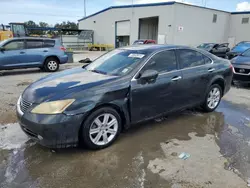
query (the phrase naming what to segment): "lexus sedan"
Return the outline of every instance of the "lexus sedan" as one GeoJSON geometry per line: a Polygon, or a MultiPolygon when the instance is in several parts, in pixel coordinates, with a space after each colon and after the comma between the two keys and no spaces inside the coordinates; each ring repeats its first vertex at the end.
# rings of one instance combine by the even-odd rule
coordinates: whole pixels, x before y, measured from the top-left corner
{"type": "Polygon", "coordinates": [[[233,80],[237,82],[246,83],[250,84],[250,48],[243,53],[236,57],[231,60],[232,65],[234,66],[234,71],[235,69],[233,80]]]}
{"type": "Polygon", "coordinates": [[[92,149],[99,149],[104,148],[110,145],[116,140],[123,129],[127,129],[133,124],[162,116],[168,113],[181,110],[186,108],[200,106],[207,112],[214,111],[220,103],[221,97],[229,91],[233,75],[233,71],[231,63],[227,60],[219,58],[205,51],[182,46],[166,45],[146,45],[144,46],[133,46],[120,48],[107,53],[85,67],[74,68],[45,77],[39,80],[27,87],[20,97],[17,103],[17,114],[22,130],[29,136],[41,144],[51,148],[58,148],[74,146],[80,144],[92,149]]]}

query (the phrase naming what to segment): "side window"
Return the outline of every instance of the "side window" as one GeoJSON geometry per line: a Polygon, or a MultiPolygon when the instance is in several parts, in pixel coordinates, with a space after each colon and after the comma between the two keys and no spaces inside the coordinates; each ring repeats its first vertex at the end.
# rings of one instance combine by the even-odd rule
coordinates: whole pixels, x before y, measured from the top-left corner
{"type": "Polygon", "coordinates": [[[43,41],[41,40],[27,40],[26,43],[26,47],[27,49],[42,48],[43,46],[43,41]]]}
{"type": "Polygon", "coordinates": [[[207,64],[211,64],[212,62],[212,60],[206,56],[204,54],[203,57],[206,65],[207,64]]]}
{"type": "Polygon", "coordinates": [[[175,53],[173,50],[166,50],[168,51],[160,52],[158,53],[151,58],[147,64],[143,69],[143,71],[148,70],[150,69],[155,70],[159,72],[169,72],[177,69],[177,63],[175,53]]]}
{"type": "Polygon", "coordinates": [[[24,49],[24,41],[14,41],[10,42],[3,46],[5,49],[6,50],[19,50],[24,49]]]}
{"type": "Polygon", "coordinates": [[[181,67],[184,68],[196,67],[197,66],[203,65],[205,64],[204,59],[202,54],[193,50],[178,50],[179,59],[181,64],[181,67]]]}
{"type": "Polygon", "coordinates": [[[55,41],[53,40],[44,40],[44,42],[43,47],[48,48],[54,47],[55,45],[55,41]]]}

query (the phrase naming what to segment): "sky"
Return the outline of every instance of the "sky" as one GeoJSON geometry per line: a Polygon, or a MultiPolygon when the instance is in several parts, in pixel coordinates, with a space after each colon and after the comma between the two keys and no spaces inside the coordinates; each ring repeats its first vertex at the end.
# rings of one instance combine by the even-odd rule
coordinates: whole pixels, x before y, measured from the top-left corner
{"type": "MultiPolygon", "coordinates": [[[[0,0],[0,24],[7,24],[11,22],[24,22],[30,20],[32,20],[38,23],[40,21],[49,23],[51,26],[57,23],[64,21],[72,21],[77,22],[77,20],[84,17],[84,0],[0,0]]],[[[191,4],[228,11],[250,11],[250,0],[177,0],[175,1],[191,4]]],[[[87,15],[89,15],[106,8],[110,6],[121,5],[135,4],[139,4],[152,3],[172,1],[173,0],[86,0],[86,5],[87,15]]]]}

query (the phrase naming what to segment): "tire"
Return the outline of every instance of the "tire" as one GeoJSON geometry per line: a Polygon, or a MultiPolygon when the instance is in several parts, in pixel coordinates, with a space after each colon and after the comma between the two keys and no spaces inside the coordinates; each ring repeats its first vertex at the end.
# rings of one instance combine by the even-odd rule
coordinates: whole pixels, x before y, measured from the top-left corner
{"type": "Polygon", "coordinates": [[[202,106],[203,110],[206,112],[211,112],[215,110],[218,106],[220,103],[222,96],[222,91],[221,87],[217,84],[215,84],[211,86],[210,87],[206,95],[205,101],[204,102],[202,106]],[[214,91],[214,95],[212,94],[214,91]],[[219,92],[219,94],[216,93],[219,92]],[[208,101],[210,100],[211,102],[208,101]]]}
{"type": "Polygon", "coordinates": [[[56,72],[59,68],[59,62],[57,58],[51,57],[49,59],[48,57],[45,61],[44,65],[44,69],[48,72],[56,72]]]}
{"type": "Polygon", "coordinates": [[[80,144],[81,146],[85,146],[90,149],[96,150],[105,148],[111,145],[118,137],[121,131],[122,125],[121,117],[120,116],[117,111],[112,108],[108,107],[104,107],[104,108],[97,109],[97,110],[91,113],[83,123],[79,135],[80,140],[80,144]],[[112,120],[114,125],[109,127],[111,128],[106,128],[109,126],[103,122],[105,122],[105,116],[109,118],[107,118],[106,122],[110,123],[112,120]],[[113,134],[110,133],[111,129],[113,134]]]}

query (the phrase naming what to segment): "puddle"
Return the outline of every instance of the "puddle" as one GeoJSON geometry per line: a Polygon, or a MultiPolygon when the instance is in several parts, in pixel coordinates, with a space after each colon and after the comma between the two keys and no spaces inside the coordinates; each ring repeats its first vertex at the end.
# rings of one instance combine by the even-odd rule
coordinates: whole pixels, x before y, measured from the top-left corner
{"type": "Polygon", "coordinates": [[[13,149],[21,148],[29,139],[21,129],[19,124],[17,123],[12,123],[14,124],[1,125],[0,123],[0,149],[10,150],[13,149]]]}
{"type": "Polygon", "coordinates": [[[17,124],[2,125],[0,131],[0,187],[16,187],[20,188],[33,187],[53,188],[62,187],[101,187],[106,188],[129,187],[155,187],[159,188],[172,187],[226,187],[234,187],[237,182],[237,188],[247,184],[242,179],[246,180],[250,175],[250,168],[249,164],[250,154],[249,146],[250,140],[250,129],[248,125],[250,118],[249,111],[230,104],[223,101],[217,111],[212,113],[203,113],[191,110],[171,115],[157,122],[153,121],[134,126],[125,133],[121,134],[119,138],[111,147],[98,151],[91,151],[75,148],[71,149],[59,150],[52,152],[48,149],[28,141],[28,139],[17,124]],[[234,172],[224,169],[225,161],[234,169],[239,170],[240,179],[234,172]],[[182,160],[177,157],[181,152],[185,152],[191,155],[187,160],[182,160]],[[230,186],[227,181],[232,183],[230,186]],[[213,176],[217,174],[218,178],[213,176]]]}

